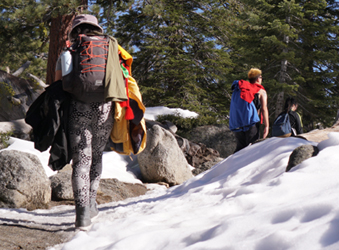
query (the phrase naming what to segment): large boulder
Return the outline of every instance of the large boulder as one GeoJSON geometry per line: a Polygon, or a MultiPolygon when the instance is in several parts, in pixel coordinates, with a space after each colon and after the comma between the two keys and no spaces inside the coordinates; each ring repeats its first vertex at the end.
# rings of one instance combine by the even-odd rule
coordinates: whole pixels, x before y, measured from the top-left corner
{"type": "Polygon", "coordinates": [[[144,151],[138,155],[138,160],[140,169],[144,182],[153,182],[151,183],[164,182],[172,186],[182,183],[193,176],[188,163],[173,134],[167,130],[157,125],[155,125],[147,131],[147,145],[144,151]]]}
{"type": "Polygon", "coordinates": [[[27,111],[29,107],[34,101],[44,90],[39,84],[32,82],[22,78],[17,77],[0,70],[0,121],[9,121],[21,119],[25,118],[27,111]]]}
{"type": "MultiPolygon", "coordinates": [[[[118,201],[137,196],[144,195],[148,190],[146,186],[142,184],[134,183],[125,183],[120,181],[116,179],[102,179],[101,178],[97,195],[97,203],[100,204],[109,202],[118,201]]],[[[71,178],[72,176],[72,170],[71,165],[67,165],[56,174],[50,177],[52,190],[52,201],[74,201],[71,178]]]]}
{"type": "Polygon", "coordinates": [[[152,121],[146,120],[146,124],[148,129],[152,128],[154,125],[158,125],[172,133],[175,137],[180,148],[184,154],[187,161],[193,168],[192,172],[195,176],[209,169],[216,164],[222,160],[218,151],[214,149],[214,146],[208,147],[203,143],[200,142],[196,143],[180,136],[176,134],[177,129],[175,125],[169,121],[165,121],[161,123],[156,121],[152,121]]]}
{"type": "Polygon", "coordinates": [[[235,151],[236,145],[235,137],[233,133],[227,125],[204,125],[206,126],[201,126],[193,129],[186,138],[191,141],[198,144],[200,143],[204,144],[208,148],[212,148],[219,152],[221,158],[226,158],[230,155],[235,151]]]}
{"type": "Polygon", "coordinates": [[[205,163],[212,162],[217,162],[223,160],[221,159],[224,159],[219,157],[219,153],[218,151],[211,148],[207,148],[207,146],[201,143],[198,143],[198,144],[190,142],[189,145],[190,146],[188,151],[184,153],[186,153],[187,154],[186,159],[188,159],[189,164],[193,166],[194,168],[198,168],[205,163]]]}
{"type": "Polygon", "coordinates": [[[195,175],[197,175],[209,169],[219,162],[223,160],[224,159],[218,156],[220,156],[218,151],[214,149],[208,147],[202,143],[195,143],[187,140],[187,139],[176,136],[177,141],[184,154],[186,159],[190,165],[195,168],[191,171],[195,175]]]}
{"type": "Polygon", "coordinates": [[[15,208],[25,208],[29,210],[32,210],[40,208],[47,208],[51,198],[51,191],[50,182],[42,165],[37,156],[32,154],[14,150],[5,150],[0,152],[0,207],[15,208]]]}
{"type": "Polygon", "coordinates": [[[174,134],[177,132],[177,128],[176,125],[171,122],[166,120],[161,122],[145,119],[147,128],[150,128],[154,126],[154,125],[158,125],[163,128],[169,131],[174,134]]]}

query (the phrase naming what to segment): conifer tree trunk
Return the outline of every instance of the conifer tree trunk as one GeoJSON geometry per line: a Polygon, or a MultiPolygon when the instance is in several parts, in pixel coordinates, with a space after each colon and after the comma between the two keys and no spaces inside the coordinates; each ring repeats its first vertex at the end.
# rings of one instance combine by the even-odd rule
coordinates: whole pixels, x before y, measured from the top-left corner
{"type": "Polygon", "coordinates": [[[68,33],[71,27],[71,24],[75,15],[74,14],[68,15],[59,16],[55,18],[52,18],[51,22],[50,37],[50,42],[48,55],[47,72],[46,80],[46,84],[49,85],[54,82],[55,72],[55,68],[58,57],[62,51],[63,47],[65,47],[68,33]]]}
{"type": "MultiPolygon", "coordinates": [[[[72,22],[76,14],[73,12],[72,14],[64,15],[60,15],[55,18],[51,18],[50,39],[47,68],[46,84],[49,85],[54,82],[55,72],[55,68],[57,60],[59,56],[63,49],[66,45],[68,34],[71,28],[72,22]]],[[[88,8],[88,0],[81,0],[80,5],[77,9],[77,12],[81,13],[88,8]]]]}
{"type": "MultiPolygon", "coordinates": [[[[286,83],[288,77],[287,68],[287,63],[288,63],[287,59],[283,59],[281,62],[281,66],[279,80],[280,83],[286,83]]],[[[283,111],[284,101],[284,90],[277,94],[276,109],[275,111],[277,116],[283,111]]],[[[288,35],[284,35],[284,39],[283,40],[286,45],[287,46],[283,49],[283,53],[288,53],[288,48],[287,48],[289,41],[289,37],[288,35]]],[[[286,23],[290,24],[290,17],[286,17],[286,23]]]]}

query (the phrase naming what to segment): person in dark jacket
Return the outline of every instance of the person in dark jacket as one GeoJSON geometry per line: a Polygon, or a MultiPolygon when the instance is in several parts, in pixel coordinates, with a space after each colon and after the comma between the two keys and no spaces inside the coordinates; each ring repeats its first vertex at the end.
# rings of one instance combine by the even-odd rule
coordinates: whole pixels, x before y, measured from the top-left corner
{"type": "MultiPolygon", "coordinates": [[[[105,102],[104,97],[104,85],[102,88],[102,102],[93,101],[83,102],[76,99],[72,95],[70,103],[68,119],[68,136],[71,150],[72,162],[72,183],[76,214],[75,227],[81,230],[87,230],[92,224],[91,219],[98,215],[96,197],[102,172],[102,156],[113,126],[114,116],[114,111],[112,102],[105,102]]],[[[98,24],[96,17],[85,14],[76,16],[72,24],[72,28],[70,32],[69,39],[71,41],[75,40],[79,34],[87,34],[96,31],[102,33],[103,29],[98,24]]],[[[56,67],[55,81],[62,80],[61,64],[59,58],[56,67]]]]}
{"type": "Polygon", "coordinates": [[[300,114],[296,112],[298,105],[297,101],[293,98],[292,97],[288,97],[285,102],[284,111],[282,112],[288,112],[291,126],[292,130],[292,136],[295,136],[303,133],[303,128],[300,114]]]}

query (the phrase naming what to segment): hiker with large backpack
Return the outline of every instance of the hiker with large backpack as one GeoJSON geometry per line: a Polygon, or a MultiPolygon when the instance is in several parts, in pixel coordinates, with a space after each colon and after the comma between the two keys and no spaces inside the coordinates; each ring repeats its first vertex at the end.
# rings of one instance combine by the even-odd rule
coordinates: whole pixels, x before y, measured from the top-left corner
{"type": "Polygon", "coordinates": [[[112,101],[127,101],[126,87],[119,61],[118,44],[116,40],[103,34],[103,29],[98,23],[97,18],[91,15],[83,14],[77,15],[73,21],[71,30],[69,34],[69,39],[72,43],[67,52],[68,58],[74,62],[67,64],[62,56],[59,57],[56,68],[56,76],[55,81],[62,80],[63,89],[68,92],[71,96],[68,119],[68,138],[70,146],[72,159],[72,183],[76,212],[75,227],[83,230],[88,229],[91,225],[91,219],[95,217],[98,213],[96,198],[102,171],[102,156],[113,126],[114,118],[114,104],[112,101]],[[71,70],[61,72],[71,65],[71,70]]]}
{"type": "Polygon", "coordinates": [[[288,97],[285,102],[284,108],[283,112],[280,113],[275,120],[272,126],[272,136],[275,137],[284,137],[295,136],[299,134],[303,133],[303,128],[300,114],[296,112],[298,105],[297,101],[293,98],[292,97],[288,97]]]}
{"type": "Polygon", "coordinates": [[[236,139],[236,148],[234,153],[244,148],[259,139],[260,135],[260,124],[264,123],[265,127],[264,126],[263,138],[267,137],[269,130],[269,120],[267,104],[267,95],[266,91],[262,85],[262,70],[253,67],[248,73],[249,81],[241,80],[234,81],[232,85],[232,91],[233,91],[231,100],[229,126],[231,131],[233,131],[236,139]]]}

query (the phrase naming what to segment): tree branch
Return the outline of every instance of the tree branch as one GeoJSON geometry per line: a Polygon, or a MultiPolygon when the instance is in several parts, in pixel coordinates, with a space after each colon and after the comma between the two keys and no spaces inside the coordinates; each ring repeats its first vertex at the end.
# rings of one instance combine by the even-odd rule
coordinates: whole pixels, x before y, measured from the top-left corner
{"type": "Polygon", "coordinates": [[[27,73],[27,77],[28,76],[33,79],[37,81],[39,86],[43,87],[44,88],[48,87],[49,86],[44,83],[46,82],[44,82],[39,78],[29,73],[27,73]]]}
{"type": "Polygon", "coordinates": [[[18,77],[26,68],[28,68],[31,63],[31,61],[28,61],[26,62],[16,71],[11,75],[18,77]]]}

